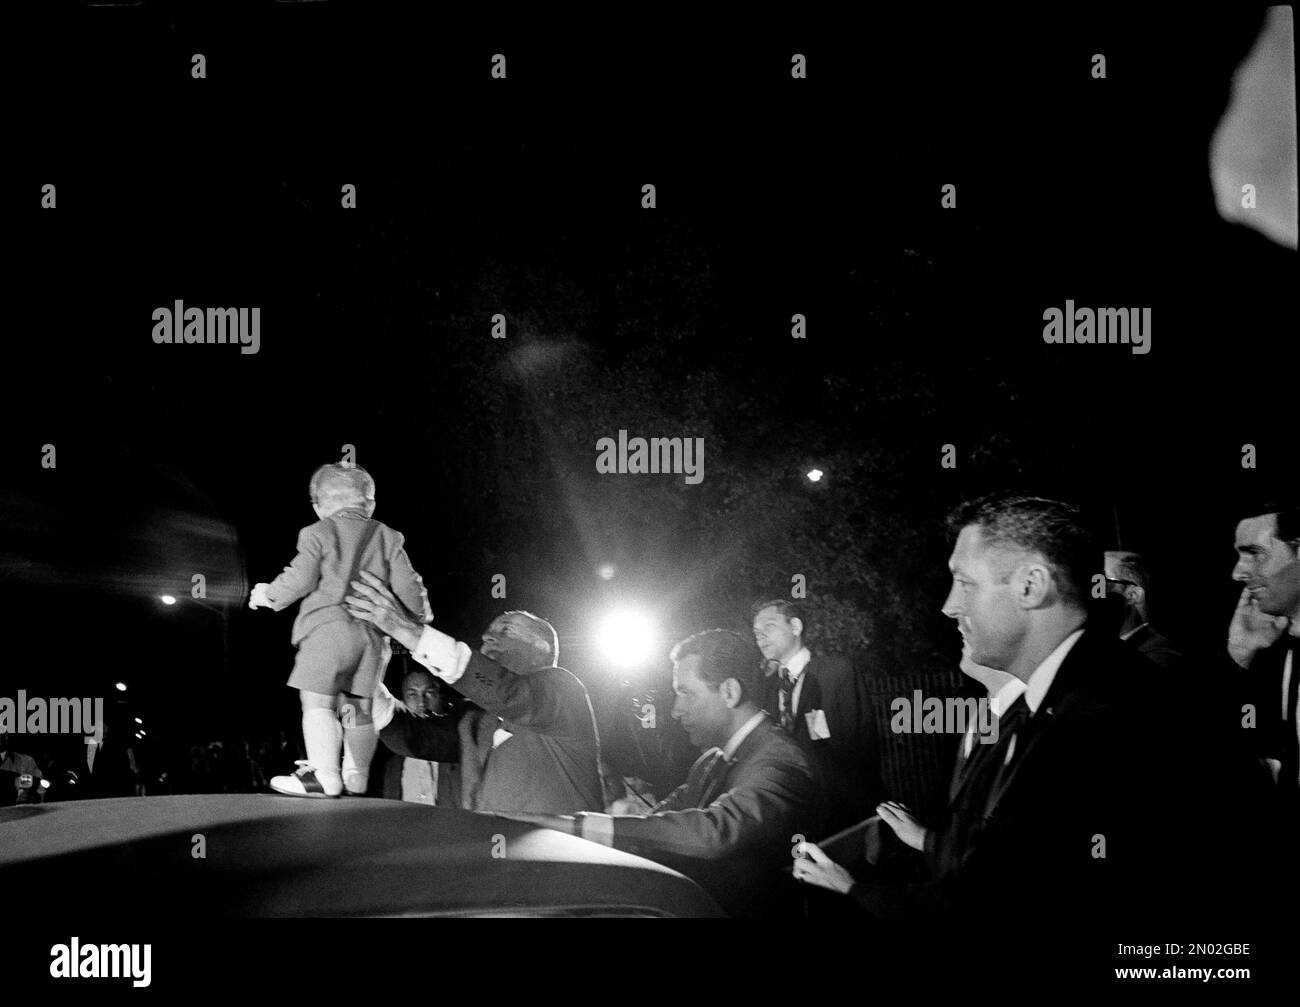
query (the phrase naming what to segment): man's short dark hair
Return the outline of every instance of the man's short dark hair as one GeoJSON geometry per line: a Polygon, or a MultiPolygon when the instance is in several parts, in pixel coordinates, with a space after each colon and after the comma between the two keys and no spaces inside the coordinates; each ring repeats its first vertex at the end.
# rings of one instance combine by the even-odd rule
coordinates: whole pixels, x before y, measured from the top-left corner
{"type": "Polygon", "coordinates": [[[1276,521],[1275,537],[1295,547],[1300,541],[1300,505],[1270,499],[1250,508],[1241,515],[1242,519],[1258,517],[1263,515],[1274,514],[1276,521]]]}
{"type": "Polygon", "coordinates": [[[779,613],[788,620],[798,618],[806,631],[807,621],[803,606],[787,598],[777,598],[756,602],[751,608],[750,617],[752,621],[760,612],[769,607],[777,609],[779,613]]]}
{"type": "Polygon", "coordinates": [[[1277,527],[1277,537],[1288,543],[1294,544],[1300,541],[1300,506],[1294,505],[1279,506],[1275,511],[1277,527]]]}
{"type": "Polygon", "coordinates": [[[1036,552],[1043,557],[1065,601],[1080,606],[1087,605],[1086,587],[1093,572],[1101,568],[1102,556],[1086,526],[1079,508],[1065,502],[1018,495],[994,494],[958,505],[948,517],[949,530],[956,536],[966,526],[978,526],[985,545],[1036,552]]]}
{"type": "Polygon", "coordinates": [[[728,678],[735,678],[741,687],[741,701],[757,704],[761,703],[762,682],[761,654],[753,641],[733,631],[722,629],[710,629],[695,634],[677,643],[670,652],[670,659],[675,666],[688,656],[699,656],[698,676],[715,692],[728,678]]]}

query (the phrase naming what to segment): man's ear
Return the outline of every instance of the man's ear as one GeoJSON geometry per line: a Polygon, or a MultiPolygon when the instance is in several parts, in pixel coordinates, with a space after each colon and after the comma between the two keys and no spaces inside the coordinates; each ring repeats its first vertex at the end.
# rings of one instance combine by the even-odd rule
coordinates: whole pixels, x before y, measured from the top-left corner
{"type": "Polygon", "coordinates": [[[1017,587],[1016,596],[1022,608],[1034,608],[1039,607],[1052,589],[1052,575],[1042,562],[1028,561],[1013,574],[1013,581],[1017,587]]]}
{"type": "Polygon", "coordinates": [[[801,639],[804,627],[801,618],[795,617],[790,620],[793,633],[801,639]]]}
{"type": "Polygon", "coordinates": [[[721,683],[719,687],[719,692],[727,706],[732,709],[740,704],[742,693],[742,687],[736,678],[728,678],[721,683]]]}

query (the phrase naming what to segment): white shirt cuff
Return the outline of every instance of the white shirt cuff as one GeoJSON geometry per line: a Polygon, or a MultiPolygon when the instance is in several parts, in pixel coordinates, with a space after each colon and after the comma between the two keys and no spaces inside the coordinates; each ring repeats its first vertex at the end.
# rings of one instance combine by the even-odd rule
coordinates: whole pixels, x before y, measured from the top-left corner
{"type": "Polygon", "coordinates": [[[425,627],[415,649],[411,652],[414,659],[447,684],[453,684],[459,680],[469,662],[472,653],[468,645],[453,638],[431,627],[425,627]]]}
{"type": "Polygon", "coordinates": [[[398,704],[398,701],[381,682],[377,687],[373,697],[371,714],[375,732],[379,733],[390,724],[395,715],[398,704]]]}
{"type": "Polygon", "coordinates": [[[609,847],[613,847],[613,817],[608,815],[596,813],[585,813],[577,816],[579,824],[579,835],[583,838],[609,847]]]}

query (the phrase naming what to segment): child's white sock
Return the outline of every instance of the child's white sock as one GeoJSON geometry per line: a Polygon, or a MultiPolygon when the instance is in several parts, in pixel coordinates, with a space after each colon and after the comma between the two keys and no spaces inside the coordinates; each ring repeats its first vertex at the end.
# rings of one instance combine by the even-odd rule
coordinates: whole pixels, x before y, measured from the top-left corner
{"type": "Polygon", "coordinates": [[[349,792],[355,794],[364,794],[368,784],[368,771],[378,745],[378,736],[374,729],[371,715],[363,712],[354,704],[344,704],[340,711],[343,722],[343,782],[349,792]]]}
{"type": "Polygon", "coordinates": [[[311,764],[323,789],[333,797],[342,791],[342,779],[339,771],[342,734],[337,715],[334,710],[327,708],[313,708],[303,711],[303,730],[307,759],[311,764]]]}

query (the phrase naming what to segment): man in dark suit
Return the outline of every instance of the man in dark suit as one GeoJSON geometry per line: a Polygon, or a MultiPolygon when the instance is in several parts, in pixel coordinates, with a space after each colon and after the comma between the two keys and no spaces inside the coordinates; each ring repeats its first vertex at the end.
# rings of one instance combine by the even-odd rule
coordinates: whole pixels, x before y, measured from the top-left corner
{"type": "Polygon", "coordinates": [[[981,735],[979,720],[972,718],[957,751],[945,811],[933,827],[922,824],[908,808],[890,800],[878,806],[878,815],[851,838],[864,843],[861,852],[843,848],[847,838],[828,850],[811,843],[805,844],[802,857],[794,863],[795,880],[850,896],[859,906],[878,918],[932,920],[947,911],[945,879],[968,842],[969,833],[981,823],[990,785],[1004,751],[997,742],[1015,726],[1015,720],[1006,716],[1011,705],[1024,693],[1024,682],[1004,672],[974,664],[968,650],[963,656],[961,671],[986,687],[991,714],[997,721],[987,735],[981,735]],[[897,878],[904,848],[920,856],[929,878],[906,882],[897,878]],[[832,859],[843,850],[845,863],[866,858],[857,877],[832,859]],[[885,872],[874,869],[885,864],[885,872]]]}
{"type": "Polygon", "coordinates": [[[110,716],[103,725],[102,733],[94,745],[88,737],[85,747],[85,772],[77,774],[81,781],[80,797],[93,799],[115,797],[135,796],[141,779],[134,749],[128,740],[130,733],[120,716],[110,716]]]}
{"type": "Polygon", "coordinates": [[[1105,576],[1107,591],[1112,594],[1122,610],[1121,620],[1118,632],[1120,639],[1133,647],[1147,659],[1166,671],[1179,672],[1185,665],[1185,658],[1169,639],[1157,631],[1150,621],[1150,576],[1146,563],[1140,555],[1132,551],[1110,550],[1105,553],[1105,576]]]}
{"type": "Polygon", "coordinates": [[[1236,789],[1239,781],[1202,697],[1115,638],[1091,625],[1085,589],[1099,559],[1077,508],[1037,498],[996,496],[965,505],[954,514],[952,527],[959,532],[950,563],[955,583],[943,611],[955,620],[975,662],[1007,671],[1025,683],[1025,693],[1007,713],[1023,713],[1019,726],[1008,733],[980,823],[954,854],[958,867],[948,875],[965,910],[991,906],[1073,925],[1214,920],[1235,909],[1249,869],[1248,840],[1262,823],[1253,795],[1236,789]],[[1216,809],[1231,805],[1235,822],[1206,841],[1206,822],[1216,809]],[[1013,904],[998,896],[1008,871],[1028,882],[1013,904]]]}
{"type": "Polygon", "coordinates": [[[753,633],[768,668],[763,704],[779,726],[811,750],[824,779],[829,803],[828,829],[837,830],[867,818],[883,795],[879,766],[880,748],[865,675],[843,657],[814,655],[803,642],[806,625],[801,608],[793,601],[778,599],[757,602],[751,610],[753,633]]]}
{"type": "Polygon", "coordinates": [[[766,716],[759,703],[763,675],[755,647],[736,633],[716,628],[696,634],[673,647],[674,718],[679,720],[695,744],[707,749],[691,769],[686,781],[646,816],[577,815],[573,816],[524,816],[527,820],[646,857],[678,870],[702,884],[732,916],[769,915],[781,902],[781,890],[788,882],[780,869],[790,864],[793,847],[806,836],[819,834],[823,819],[822,797],[810,755],[766,716]]]}
{"type": "MultiPolygon", "coordinates": [[[[400,755],[385,748],[386,759],[380,762],[380,791],[375,796],[441,807],[461,807],[459,763],[440,762],[400,755]]],[[[414,668],[402,678],[402,697],[405,707],[416,718],[450,718],[447,722],[449,726],[464,712],[451,698],[453,693],[424,668],[414,668]]]]}
{"type": "Polygon", "coordinates": [[[1220,867],[1237,865],[1236,856],[1220,856],[1236,835],[1251,831],[1249,808],[1233,808],[1241,820],[1213,845],[1205,842],[1203,817],[1194,817],[1193,791],[1203,790],[1204,817],[1227,801],[1210,771],[1211,746],[1187,735],[1196,728],[1171,681],[1158,668],[1106,631],[1090,626],[1085,587],[1101,561],[1074,506],[1037,498],[998,495],[962,506],[951,518],[957,541],[949,562],[954,583],[942,611],[956,621],[971,660],[1020,679],[1025,690],[1003,715],[1004,728],[994,753],[979,770],[983,809],[949,839],[941,864],[942,904],[967,925],[976,918],[990,929],[1044,927],[1056,936],[1073,927],[1113,926],[1118,918],[1134,925],[1149,908],[1168,921],[1195,911],[1217,909],[1229,888],[1220,867]]]}
{"type": "Polygon", "coordinates": [[[410,650],[413,658],[479,708],[469,710],[452,725],[449,718],[419,718],[400,704],[381,684],[376,692],[373,718],[383,743],[399,755],[432,761],[461,763],[461,807],[474,811],[558,813],[602,809],[605,805],[599,768],[599,742],[594,715],[585,686],[570,672],[558,666],[558,638],[551,624],[527,612],[504,612],[484,631],[479,652],[472,652],[467,644],[412,620],[377,578],[363,571],[346,601],[353,616],[371,622],[410,650]]]}
{"type": "Polygon", "coordinates": [[[1244,586],[1229,629],[1228,651],[1236,666],[1249,674],[1243,692],[1255,714],[1256,754],[1267,766],[1274,784],[1277,825],[1294,841],[1300,834],[1300,725],[1296,707],[1300,705],[1300,508],[1278,506],[1241,520],[1236,529],[1237,562],[1231,576],[1244,586]]]}

